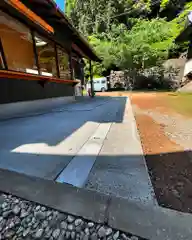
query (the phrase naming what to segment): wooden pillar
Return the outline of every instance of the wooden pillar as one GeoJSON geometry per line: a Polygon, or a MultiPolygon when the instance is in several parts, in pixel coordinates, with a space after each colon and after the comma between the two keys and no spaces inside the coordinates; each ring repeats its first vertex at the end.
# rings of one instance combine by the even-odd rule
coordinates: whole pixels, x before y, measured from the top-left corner
{"type": "Polygon", "coordinates": [[[58,53],[56,44],[54,42],[54,47],[55,55],[56,65],[57,77],[60,78],[60,71],[59,64],[58,53]]]}
{"type": "Polygon", "coordinates": [[[94,86],[93,81],[92,68],[92,64],[90,59],[90,78],[91,92],[91,96],[93,99],[94,95],[94,86]]]}
{"type": "Polygon", "coordinates": [[[70,49],[69,58],[69,66],[71,74],[71,80],[74,80],[73,68],[72,59],[72,52],[70,49]]]}
{"type": "Polygon", "coordinates": [[[33,30],[31,30],[31,33],[33,45],[33,50],[35,59],[35,63],[38,71],[38,74],[41,75],[40,67],[39,62],[37,50],[36,45],[35,39],[35,35],[33,30]]]}
{"type": "Polygon", "coordinates": [[[1,40],[0,38],[0,52],[1,54],[4,67],[4,69],[8,70],[8,67],[5,55],[3,47],[1,40]]]}

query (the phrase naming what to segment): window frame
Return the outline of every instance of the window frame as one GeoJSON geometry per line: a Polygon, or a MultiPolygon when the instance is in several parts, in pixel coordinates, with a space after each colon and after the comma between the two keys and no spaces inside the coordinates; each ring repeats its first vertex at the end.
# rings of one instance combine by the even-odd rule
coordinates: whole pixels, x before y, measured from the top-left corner
{"type": "Polygon", "coordinates": [[[2,62],[4,66],[5,67],[1,68],[0,69],[7,70],[8,70],[7,62],[6,59],[3,47],[2,42],[0,37],[0,52],[1,56],[0,57],[2,58],[2,62]]]}
{"type": "MultiPolygon", "coordinates": [[[[55,41],[50,37],[46,36],[46,34],[44,34],[28,24],[24,22],[19,18],[1,10],[2,12],[6,14],[12,18],[17,20],[20,23],[26,27],[29,31],[32,39],[33,45],[33,50],[35,63],[37,68],[38,74],[24,72],[11,69],[10,70],[6,60],[6,55],[4,51],[3,45],[0,38],[0,52],[2,55],[3,62],[4,66],[4,68],[0,68],[0,71],[3,70],[10,72],[20,73],[26,75],[26,74],[30,76],[36,76],[43,77],[41,73],[40,68],[39,60],[36,46],[35,41],[35,33],[36,33],[41,37],[48,41],[49,43],[53,45],[55,55],[55,59],[57,76],[58,79],[64,80],[66,79],[61,78],[60,75],[59,63],[58,56],[58,48],[61,48],[63,52],[64,52],[68,55],[69,59],[69,63],[71,74],[71,81],[75,81],[72,73],[71,60],[71,51],[66,50],[63,46],[55,41]]],[[[46,77],[52,79],[56,77],[46,77]]]]}

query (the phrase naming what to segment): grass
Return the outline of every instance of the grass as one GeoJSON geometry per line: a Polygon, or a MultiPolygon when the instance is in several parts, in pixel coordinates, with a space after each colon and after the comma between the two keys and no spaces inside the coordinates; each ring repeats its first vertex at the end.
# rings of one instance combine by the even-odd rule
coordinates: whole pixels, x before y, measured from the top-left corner
{"type": "Polygon", "coordinates": [[[179,113],[187,116],[192,117],[192,93],[168,93],[167,95],[167,99],[166,99],[171,108],[173,108],[175,111],[179,113]]]}

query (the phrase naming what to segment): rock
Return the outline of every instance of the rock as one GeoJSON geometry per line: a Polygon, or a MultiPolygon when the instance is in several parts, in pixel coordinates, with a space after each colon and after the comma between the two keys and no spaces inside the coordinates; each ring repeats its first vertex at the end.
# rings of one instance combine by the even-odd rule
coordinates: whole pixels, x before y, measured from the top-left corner
{"type": "Polygon", "coordinates": [[[75,239],[75,232],[73,230],[71,233],[71,239],[75,239]]]}
{"type": "Polygon", "coordinates": [[[75,228],[76,232],[81,232],[82,228],[82,225],[80,225],[75,228]]]}
{"type": "Polygon", "coordinates": [[[42,224],[42,228],[46,228],[48,225],[49,224],[47,220],[44,220],[42,224]]]}
{"type": "Polygon", "coordinates": [[[85,232],[88,236],[90,234],[89,229],[90,228],[85,228],[85,232]]]}
{"type": "Polygon", "coordinates": [[[5,219],[1,216],[0,217],[0,222],[3,220],[5,219]]]}
{"type": "Polygon", "coordinates": [[[68,239],[69,239],[71,234],[68,230],[65,234],[67,240],[68,239]]]}
{"type": "Polygon", "coordinates": [[[48,217],[53,214],[52,213],[51,211],[47,211],[46,214],[47,218],[48,217]]]}
{"type": "Polygon", "coordinates": [[[67,229],[67,225],[69,225],[64,221],[62,221],[61,224],[61,228],[66,230],[67,229]]]}
{"type": "Polygon", "coordinates": [[[29,215],[29,212],[24,209],[22,209],[20,215],[21,218],[24,218],[29,215]]]}
{"type": "Polygon", "coordinates": [[[40,239],[42,237],[44,230],[42,229],[38,229],[37,232],[36,232],[34,237],[37,239],[40,239]]]}
{"type": "Polygon", "coordinates": [[[29,234],[30,230],[30,228],[27,228],[23,233],[23,237],[25,237],[29,234]]]}
{"type": "Polygon", "coordinates": [[[75,222],[75,226],[79,226],[79,225],[83,224],[83,220],[81,219],[76,219],[75,222]]]}
{"type": "Polygon", "coordinates": [[[68,214],[67,221],[69,223],[70,223],[74,222],[75,218],[73,216],[69,215],[68,214]]]}
{"type": "Polygon", "coordinates": [[[74,228],[75,227],[71,224],[69,224],[67,228],[68,228],[68,230],[72,231],[74,228]]]}
{"type": "Polygon", "coordinates": [[[99,237],[102,238],[106,236],[106,231],[104,227],[103,226],[99,228],[98,233],[99,237]]]}
{"type": "Polygon", "coordinates": [[[39,211],[41,208],[42,207],[38,205],[35,209],[37,211],[39,211]]]}
{"type": "Polygon", "coordinates": [[[133,236],[129,239],[134,240],[139,240],[139,238],[135,236],[133,236]]]}
{"type": "Polygon", "coordinates": [[[19,199],[15,199],[14,202],[14,203],[18,204],[19,203],[19,199]]]}
{"type": "Polygon", "coordinates": [[[94,232],[91,236],[91,240],[97,240],[98,238],[97,239],[97,234],[95,233],[94,232]]]}
{"type": "Polygon", "coordinates": [[[129,240],[129,239],[123,232],[121,235],[122,240],[129,240]]]}
{"type": "Polygon", "coordinates": [[[4,234],[5,238],[6,239],[10,239],[11,238],[15,235],[15,231],[11,230],[9,230],[4,234]]]}
{"type": "Polygon", "coordinates": [[[113,239],[116,240],[118,239],[119,235],[119,231],[118,231],[113,235],[113,239]]]}
{"type": "Polygon", "coordinates": [[[108,236],[112,234],[113,230],[111,228],[107,228],[106,231],[106,236],[108,236]]]}
{"type": "Polygon", "coordinates": [[[5,202],[1,205],[2,209],[4,209],[9,205],[7,204],[9,203],[5,202]]]}
{"type": "Polygon", "coordinates": [[[54,239],[57,239],[59,236],[61,231],[59,230],[61,229],[57,229],[53,231],[52,235],[54,239]]]}
{"type": "Polygon", "coordinates": [[[84,235],[83,240],[89,240],[89,235],[85,234],[87,235],[84,235]]]}
{"type": "Polygon", "coordinates": [[[10,215],[12,211],[10,210],[3,212],[2,216],[5,218],[6,218],[10,215]]]}
{"type": "Polygon", "coordinates": [[[89,229],[90,228],[94,227],[94,223],[93,222],[89,222],[88,225],[89,229]]]}
{"type": "Polygon", "coordinates": [[[50,229],[44,232],[46,233],[45,236],[48,240],[49,239],[50,239],[51,236],[53,231],[54,230],[50,229]]]}
{"type": "Polygon", "coordinates": [[[41,207],[41,211],[44,211],[42,212],[46,211],[46,209],[43,205],[43,207],[41,207]]]}
{"type": "Polygon", "coordinates": [[[40,220],[44,220],[46,217],[46,213],[41,211],[40,211],[38,212],[37,212],[34,214],[36,218],[40,220]]]}

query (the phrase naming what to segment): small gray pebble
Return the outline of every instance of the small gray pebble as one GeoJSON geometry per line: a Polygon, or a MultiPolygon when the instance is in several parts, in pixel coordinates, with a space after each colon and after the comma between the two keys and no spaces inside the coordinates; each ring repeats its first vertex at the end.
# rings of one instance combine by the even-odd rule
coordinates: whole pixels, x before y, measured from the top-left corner
{"type": "Polygon", "coordinates": [[[90,233],[89,228],[85,228],[85,230],[84,230],[87,235],[91,234],[90,233]]]}
{"type": "Polygon", "coordinates": [[[52,213],[51,211],[47,211],[46,214],[47,218],[48,217],[53,214],[52,213]]]}
{"type": "Polygon", "coordinates": [[[44,220],[46,217],[45,213],[41,211],[35,213],[35,217],[40,220],[44,220]]]}
{"type": "Polygon", "coordinates": [[[93,233],[91,236],[91,240],[97,240],[98,238],[96,233],[93,233]]]}
{"type": "Polygon", "coordinates": [[[106,231],[104,227],[103,226],[99,228],[98,233],[99,237],[101,238],[106,236],[106,231]]]}
{"type": "Polygon", "coordinates": [[[94,223],[93,222],[89,222],[88,225],[89,229],[90,228],[94,227],[94,223]]]}
{"type": "Polygon", "coordinates": [[[61,228],[66,230],[67,229],[67,225],[69,225],[64,221],[62,221],[61,224],[61,228]]]}
{"type": "Polygon", "coordinates": [[[41,211],[44,211],[42,212],[46,211],[46,209],[43,205],[43,207],[41,207],[41,211]]]}
{"type": "Polygon", "coordinates": [[[81,219],[76,219],[75,222],[75,226],[78,226],[82,224],[83,222],[83,220],[81,219]]]}
{"type": "Polygon", "coordinates": [[[67,222],[71,223],[74,222],[75,218],[73,216],[69,215],[68,214],[67,221],[67,222]]]}
{"type": "Polygon", "coordinates": [[[48,222],[47,220],[44,220],[42,224],[42,227],[45,228],[47,227],[49,223],[48,222]]]}
{"type": "Polygon", "coordinates": [[[52,220],[53,216],[51,214],[48,218],[49,221],[52,220]]]}
{"type": "Polygon", "coordinates": [[[3,209],[7,207],[9,205],[7,204],[9,203],[5,202],[1,205],[2,209],[3,209]]]}
{"type": "Polygon", "coordinates": [[[134,240],[139,240],[139,238],[135,236],[133,236],[129,239],[134,240]]]}
{"type": "Polygon", "coordinates": [[[15,198],[14,203],[18,204],[16,203],[19,203],[19,201],[20,200],[16,199],[15,198]]]}
{"type": "Polygon", "coordinates": [[[85,234],[87,235],[84,235],[83,240],[89,240],[89,235],[85,234]]]}
{"type": "Polygon", "coordinates": [[[55,229],[52,234],[53,238],[56,239],[59,237],[61,231],[59,230],[61,229],[55,229]]]}
{"type": "Polygon", "coordinates": [[[35,210],[38,211],[42,208],[40,207],[42,206],[38,205],[35,210]]]}
{"type": "Polygon", "coordinates": [[[30,228],[27,228],[23,233],[23,237],[25,237],[29,234],[30,230],[30,228]]]}
{"type": "Polygon", "coordinates": [[[106,236],[108,236],[112,234],[113,230],[111,228],[107,228],[106,231],[106,236]]]}
{"type": "Polygon", "coordinates": [[[13,237],[15,233],[15,231],[11,230],[9,230],[4,234],[5,238],[5,239],[9,239],[13,237]]]}
{"type": "Polygon", "coordinates": [[[5,218],[6,218],[10,215],[12,211],[10,210],[3,212],[2,216],[5,218]]]}
{"type": "Polygon", "coordinates": [[[50,239],[51,236],[53,231],[54,230],[50,229],[46,231],[44,232],[46,232],[45,237],[49,239],[50,239]]]}
{"type": "Polygon", "coordinates": [[[24,218],[29,215],[29,212],[24,209],[22,209],[20,215],[21,218],[24,218]]]}
{"type": "Polygon", "coordinates": [[[69,224],[67,228],[68,228],[68,230],[72,231],[74,228],[75,227],[71,224],[69,224]]]}
{"type": "Polygon", "coordinates": [[[118,231],[113,235],[113,239],[116,240],[118,239],[119,235],[119,231],[118,231]]]}
{"type": "Polygon", "coordinates": [[[121,235],[122,240],[129,240],[129,239],[123,232],[121,235]]]}
{"type": "Polygon", "coordinates": [[[75,232],[73,230],[71,233],[71,239],[75,239],[75,232]]]}
{"type": "Polygon", "coordinates": [[[16,207],[15,205],[12,211],[15,215],[18,215],[20,213],[21,209],[17,204],[16,207]]]}
{"type": "Polygon", "coordinates": [[[40,239],[42,237],[44,230],[42,229],[38,229],[37,232],[36,232],[34,237],[37,239],[40,239]]]}
{"type": "Polygon", "coordinates": [[[70,234],[71,234],[68,230],[65,235],[67,240],[68,239],[70,238],[70,234]]]}
{"type": "Polygon", "coordinates": [[[80,225],[75,228],[76,232],[81,232],[82,228],[82,226],[80,225]]]}

